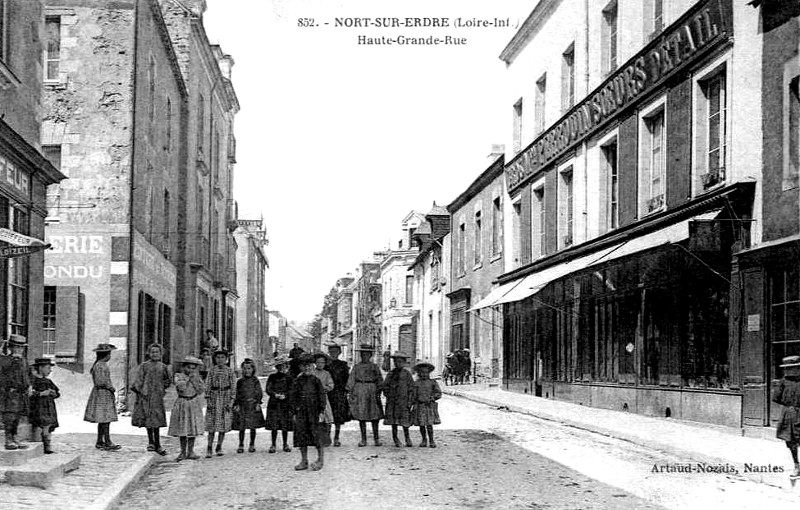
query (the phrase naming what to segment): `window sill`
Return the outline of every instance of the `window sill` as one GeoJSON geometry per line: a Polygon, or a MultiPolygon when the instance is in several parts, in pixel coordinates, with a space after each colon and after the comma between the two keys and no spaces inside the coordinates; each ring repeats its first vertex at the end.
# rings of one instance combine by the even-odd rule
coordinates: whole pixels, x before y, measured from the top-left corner
{"type": "Polygon", "coordinates": [[[490,258],[490,263],[493,263],[501,259],[502,257],[502,252],[492,255],[491,260],[490,258]]]}
{"type": "Polygon", "coordinates": [[[463,272],[458,274],[455,276],[458,278],[464,278],[466,276],[466,272],[463,272]]]}
{"type": "Polygon", "coordinates": [[[478,269],[482,268],[483,264],[481,261],[473,266],[472,271],[477,271],[478,269]]]}
{"type": "Polygon", "coordinates": [[[726,185],[726,180],[722,180],[709,187],[703,187],[698,191],[697,196],[700,196],[708,193],[718,189],[726,185]]]}

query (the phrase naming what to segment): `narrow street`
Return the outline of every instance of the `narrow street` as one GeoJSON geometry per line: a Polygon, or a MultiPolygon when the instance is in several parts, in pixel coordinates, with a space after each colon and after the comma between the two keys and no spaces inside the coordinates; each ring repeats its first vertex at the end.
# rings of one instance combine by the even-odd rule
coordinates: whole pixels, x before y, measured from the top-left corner
{"type": "MultiPolygon", "coordinates": [[[[664,464],[680,460],[626,442],[451,397],[442,398],[440,410],[444,423],[436,430],[438,449],[400,448],[389,446],[390,430],[382,428],[383,447],[356,448],[357,430],[352,422],[345,430],[342,448],[327,448],[325,468],[319,472],[295,472],[292,467],[299,461],[299,452],[267,454],[268,433],[259,432],[256,453],[235,454],[236,440],[233,434],[226,438],[225,456],[191,462],[160,462],[121,501],[118,509],[165,509],[177,507],[255,509],[500,508],[504,509],[679,508],[783,508],[797,501],[797,496],[782,490],[719,474],[651,474],[653,464],[664,464]]],[[[420,435],[414,430],[411,438],[418,445],[420,435]]]]}

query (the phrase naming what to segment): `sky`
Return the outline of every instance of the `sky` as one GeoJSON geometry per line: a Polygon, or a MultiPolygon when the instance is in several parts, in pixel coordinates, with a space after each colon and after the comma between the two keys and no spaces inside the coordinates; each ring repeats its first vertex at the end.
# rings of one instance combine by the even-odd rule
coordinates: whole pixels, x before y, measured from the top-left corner
{"type": "Polygon", "coordinates": [[[510,0],[209,0],[204,22],[210,41],[220,45],[235,61],[231,77],[242,109],[236,116],[237,162],[234,171],[234,198],[238,201],[240,219],[263,219],[270,239],[265,251],[270,263],[266,275],[266,305],[291,320],[308,321],[321,310],[324,297],[337,280],[351,272],[374,252],[397,244],[403,219],[412,209],[427,214],[434,202],[445,207],[488,167],[491,147],[510,138],[512,107],[503,91],[507,69],[498,56],[536,3],[510,0]],[[395,18],[448,18],[451,27],[364,28],[336,26],[336,18],[395,18]],[[371,38],[412,37],[467,38],[466,44],[433,46],[358,45],[359,34],[371,38]],[[511,19],[510,27],[454,28],[455,19],[511,19]],[[313,18],[313,26],[301,26],[300,18],[313,18]]]}

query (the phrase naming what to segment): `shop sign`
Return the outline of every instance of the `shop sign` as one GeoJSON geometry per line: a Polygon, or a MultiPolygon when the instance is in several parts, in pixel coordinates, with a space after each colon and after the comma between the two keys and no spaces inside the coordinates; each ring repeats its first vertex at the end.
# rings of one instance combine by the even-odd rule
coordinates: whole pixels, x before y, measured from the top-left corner
{"type": "Polygon", "coordinates": [[[623,110],[657,87],[667,78],[686,66],[709,47],[731,36],[730,0],[708,0],[699,4],[650,43],[552,127],[536,140],[505,168],[509,191],[514,191],[538,171],[555,160],[579,142],[596,132],[623,110]]]}
{"type": "Polygon", "coordinates": [[[28,196],[29,192],[29,177],[27,173],[16,165],[1,155],[0,156],[0,182],[22,193],[23,195],[28,196]]]}
{"type": "Polygon", "coordinates": [[[27,236],[6,228],[0,228],[0,241],[16,246],[46,245],[42,240],[27,236]]]}
{"type": "Polygon", "coordinates": [[[0,248],[0,259],[7,258],[11,258],[30,255],[30,254],[47,249],[50,245],[41,244],[43,245],[25,246],[13,246],[0,248]]]}

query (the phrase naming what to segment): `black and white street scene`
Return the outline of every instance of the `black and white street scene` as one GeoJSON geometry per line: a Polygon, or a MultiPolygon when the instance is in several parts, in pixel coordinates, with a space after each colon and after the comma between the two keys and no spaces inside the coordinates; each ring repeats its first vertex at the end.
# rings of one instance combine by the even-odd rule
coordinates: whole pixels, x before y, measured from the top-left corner
{"type": "Polygon", "coordinates": [[[0,510],[63,510],[692,509],[798,509],[800,500],[800,0],[0,0],[0,510]]]}

